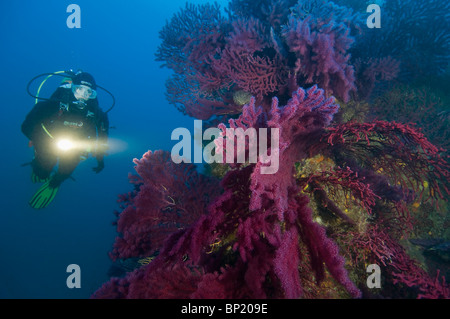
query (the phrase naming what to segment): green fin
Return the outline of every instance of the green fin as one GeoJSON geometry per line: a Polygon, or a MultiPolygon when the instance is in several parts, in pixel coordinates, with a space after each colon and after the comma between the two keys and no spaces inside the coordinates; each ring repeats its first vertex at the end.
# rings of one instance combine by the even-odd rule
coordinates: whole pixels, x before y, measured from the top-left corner
{"type": "Polygon", "coordinates": [[[49,186],[49,181],[48,181],[40,187],[34,195],[29,202],[29,203],[33,208],[37,209],[41,209],[46,207],[52,202],[55,197],[58,190],[58,186],[54,188],[49,186]]]}
{"type": "Polygon", "coordinates": [[[48,181],[49,181],[49,177],[45,178],[41,178],[37,176],[34,172],[32,172],[31,177],[31,181],[34,183],[44,183],[48,181]]]}

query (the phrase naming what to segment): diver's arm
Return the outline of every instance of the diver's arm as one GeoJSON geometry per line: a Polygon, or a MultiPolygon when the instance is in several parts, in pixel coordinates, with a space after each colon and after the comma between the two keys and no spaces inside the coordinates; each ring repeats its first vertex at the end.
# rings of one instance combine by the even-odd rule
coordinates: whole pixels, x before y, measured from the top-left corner
{"type": "Polygon", "coordinates": [[[22,124],[21,129],[24,135],[30,140],[34,139],[39,125],[46,119],[51,117],[58,112],[58,107],[55,102],[49,101],[44,101],[42,102],[38,102],[33,108],[27,115],[23,123],[22,124]]]}
{"type": "Polygon", "coordinates": [[[108,140],[109,130],[109,120],[107,115],[108,114],[102,111],[99,111],[97,118],[97,127],[98,137],[99,143],[103,144],[106,146],[108,140]]]}
{"type": "Polygon", "coordinates": [[[108,146],[107,147],[109,128],[109,121],[106,113],[100,110],[99,110],[97,114],[96,121],[96,126],[98,138],[98,142],[97,151],[95,156],[97,160],[98,165],[92,169],[97,173],[103,170],[104,166],[104,157],[106,153],[108,146]]]}

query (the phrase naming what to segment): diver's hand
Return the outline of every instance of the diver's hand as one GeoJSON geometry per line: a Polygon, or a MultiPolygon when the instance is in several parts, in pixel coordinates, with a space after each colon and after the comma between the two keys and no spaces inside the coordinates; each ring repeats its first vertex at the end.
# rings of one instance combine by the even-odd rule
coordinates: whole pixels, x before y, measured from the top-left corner
{"type": "Polygon", "coordinates": [[[100,173],[104,168],[104,162],[103,158],[101,159],[97,159],[97,163],[98,163],[97,167],[93,167],[93,171],[96,173],[100,173]]]}

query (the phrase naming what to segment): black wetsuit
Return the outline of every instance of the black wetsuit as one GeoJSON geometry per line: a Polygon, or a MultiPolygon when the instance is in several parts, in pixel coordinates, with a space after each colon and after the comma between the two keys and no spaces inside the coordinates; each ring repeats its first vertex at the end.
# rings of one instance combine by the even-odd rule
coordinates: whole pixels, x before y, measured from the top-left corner
{"type": "Polygon", "coordinates": [[[42,179],[47,179],[58,162],[58,171],[51,177],[50,186],[57,187],[71,175],[81,160],[81,156],[90,150],[80,149],[63,152],[57,149],[56,142],[60,137],[68,137],[73,140],[85,142],[98,142],[99,147],[95,155],[99,166],[95,169],[98,173],[103,167],[103,158],[107,143],[109,123],[107,114],[100,109],[97,98],[87,101],[85,108],[79,109],[69,83],[58,88],[48,101],[38,102],[29,113],[22,125],[21,130],[33,143],[35,154],[32,164],[34,174],[42,179]]]}

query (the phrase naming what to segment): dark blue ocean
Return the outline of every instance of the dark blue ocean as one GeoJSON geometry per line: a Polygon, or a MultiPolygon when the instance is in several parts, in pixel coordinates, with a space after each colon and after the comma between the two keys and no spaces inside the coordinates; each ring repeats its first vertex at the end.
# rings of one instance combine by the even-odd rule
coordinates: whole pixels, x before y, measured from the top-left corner
{"type": "MultiPolygon", "coordinates": [[[[1,71],[0,88],[2,120],[1,131],[1,180],[0,265],[0,298],[87,298],[108,279],[107,272],[111,262],[108,255],[116,235],[115,227],[111,224],[115,219],[114,210],[118,209],[117,196],[133,189],[128,180],[128,173],[134,173],[133,158],[140,158],[147,150],[170,149],[176,143],[169,138],[172,130],[178,127],[193,128],[193,120],[177,111],[165,98],[165,81],[171,71],[160,68],[160,63],[155,61],[155,51],[160,42],[158,33],[165,23],[185,2],[180,0],[160,1],[135,0],[131,1],[44,0],[36,1],[0,1],[0,59],[1,71]],[[33,153],[20,129],[21,123],[34,104],[34,99],[27,94],[26,89],[29,80],[39,74],[71,69],[90,72],[99,84],[114,94],[116,101],[114,109],[108,113],[110,124],[115,128],[110,130],[110,151],[105,160],[105,169],[98,175],[91,170],[97,164],[92,157],[79,165],[73,174],[74,180],[64,182],[52,204],[43,210],[34,210],[27,203],[39,186],[30,181],[31,168],[23,164],[31,161],[33,153]],[[81,271],[81,288],[68,288],[65,281],[70,274],[66,270],[69,264],[78,264],[81,271]],[[81,28],[68,28],[66,21],[70,14],[65,10],[73,3],[79,5],[81,12],[81,28]]],[[[40,96],[49,97],[62,79],[55,76],[47,81],[40,92],[40,96]]],[[[111,107],[112,99],[99,89],[99,101],[103,111],[111,107]]],[[[40,78],[30,87],[33,92],[44,78],[40,78]]],[[[190,3],[207,3],[207,0],[197,0],[190,3]]]]}

